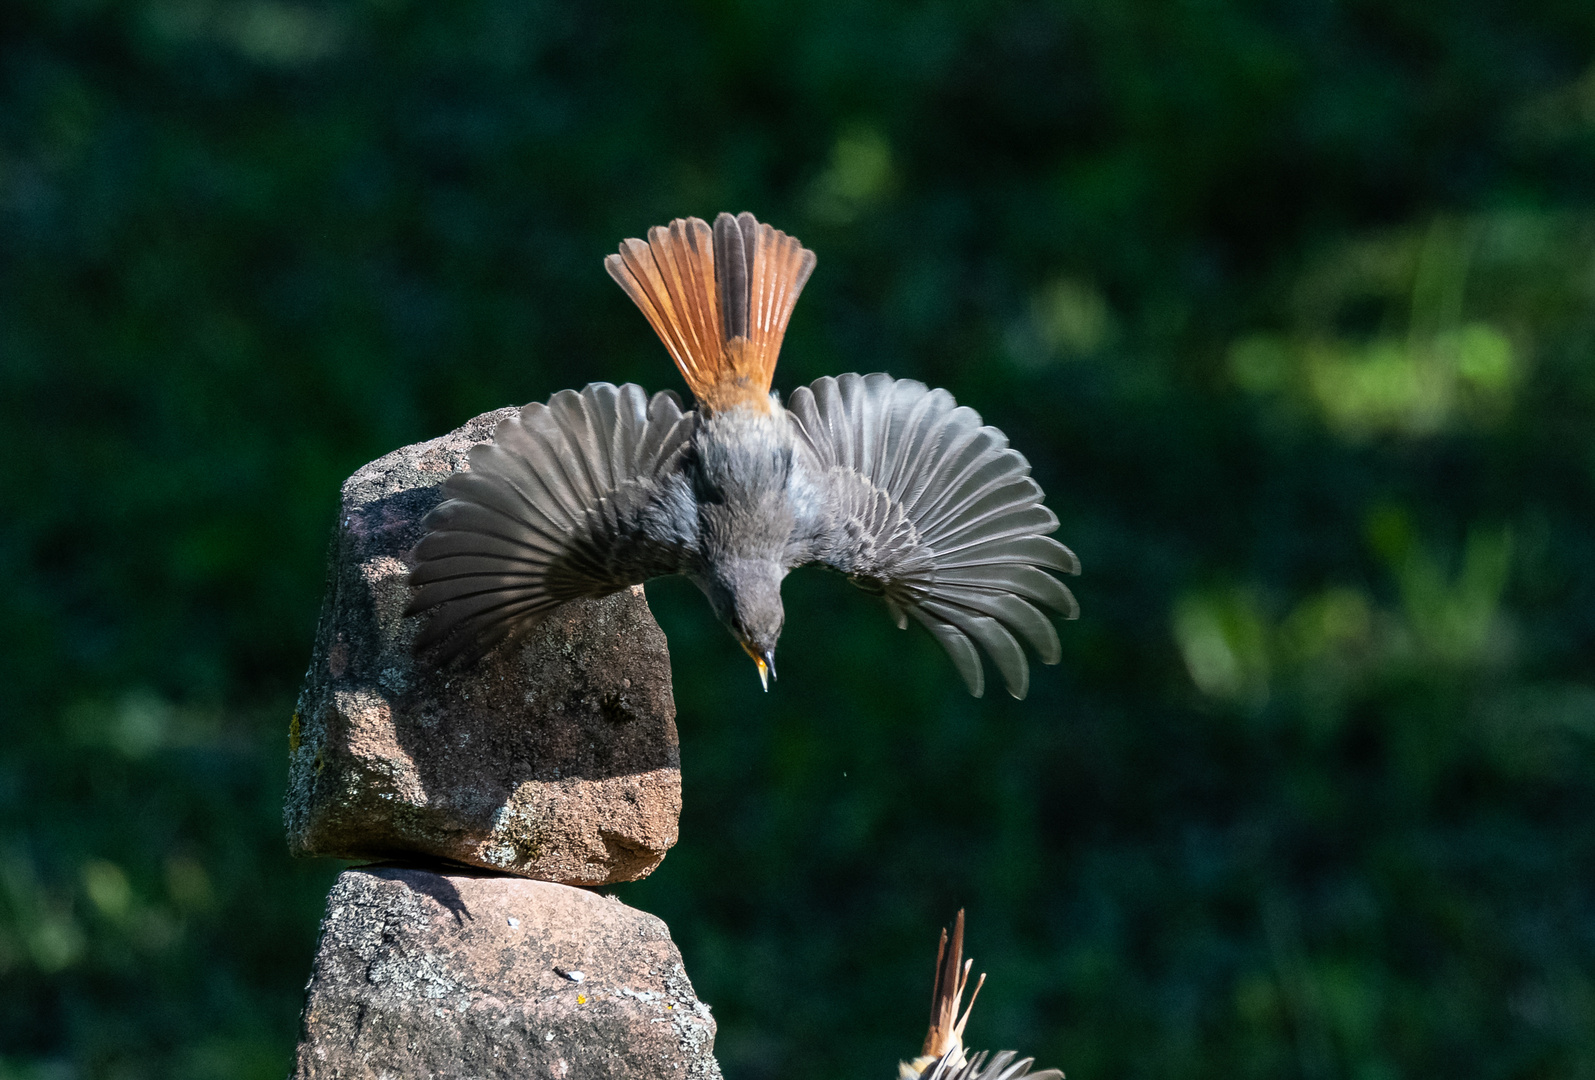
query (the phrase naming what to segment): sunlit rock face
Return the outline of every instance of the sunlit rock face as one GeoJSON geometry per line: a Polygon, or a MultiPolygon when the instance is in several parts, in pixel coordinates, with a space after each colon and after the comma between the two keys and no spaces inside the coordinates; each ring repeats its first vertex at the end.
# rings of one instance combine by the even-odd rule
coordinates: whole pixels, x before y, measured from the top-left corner
{"type": "Polygon", "coordinates": [[[421,520],[441,499],[441,484],[513,409],[480,415],[447,436],[399,449],[357,471],[344,485],[324,600],[310,667],[289,727],[290,773],[284,820],[294,854],[362,858],[436,858],[527,877],[587,886],[639,879],[654,869],[677,838],[681,795],[678,746],[667,645],[639,587],[610,597],[568,603],[522,639],[498,648],[475,664],[441,669],[415,659],[411,649],[422,619],[403,615],[410,598],[405,555],[422,536],[421,520]]]}
{"type": "Polygon", "coordinates": [[[708,1008],[697,999],[664,922],[610,898],[557,884],[497,876],[438,873],[412,869],[378,868],[345,871],[329,896],[305,1008],[294,1076],[298,1080],[392,1077],[554,1078],[717,1080],[721,1075],[712,1053],[716,1028],[708,1008]]]}

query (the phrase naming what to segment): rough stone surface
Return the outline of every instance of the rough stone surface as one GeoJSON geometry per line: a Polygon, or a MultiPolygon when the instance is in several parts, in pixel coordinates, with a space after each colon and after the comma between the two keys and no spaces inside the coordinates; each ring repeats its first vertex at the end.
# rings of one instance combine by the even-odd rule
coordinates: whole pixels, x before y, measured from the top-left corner
{"type": "Polygon", "coordinates": [[[360,469],[346,483],[331,552],[327,590],[307,677],[289,727],[290,773],[284,813],[290,848],[296,855],[404,859],[422,855],[567,884],[598,885],[646,877],[676,840],[680,807],[679,748],[666,642],[639,588],[600,600],[569,603],[520,640],[500,647],[469,668],[441,669],[414,661],[411,648],[422,617],[402,617],[410,597],[405,556],[422,535],[421,520],[441,499],[440,484],[512,409],[482,415],[449,435],[398,450],[360,469]]]}
{"type": "Polygon", "coordinates": [[[379,868],[344,871],[330,894],[309,988],[294,1076],[300,1080],[540,1077],[717,1080],[721,1075],[712,1054],[715,1026],[707,1007],[697,999],[664,922],[612,899],[563,885],[498,876],[450,875],[415,869],[379,868]]]}

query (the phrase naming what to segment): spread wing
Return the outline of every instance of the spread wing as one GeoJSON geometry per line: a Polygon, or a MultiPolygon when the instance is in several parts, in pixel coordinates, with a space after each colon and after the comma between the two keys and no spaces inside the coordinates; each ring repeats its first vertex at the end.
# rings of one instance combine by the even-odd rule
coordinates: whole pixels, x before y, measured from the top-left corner
{"type": "Polygon", "coordinates": [[[1008,447],[1006,437],[944,391],[882,374],[826,377],[794,393],[786,406],[815,456],[819,510],[793,561],[820,561],[849,575],[858,585],[882,594],[901,627],[914,617],[942,643],[975,696],[983,694],[984,676],[976,644],[992,657],[1011,695],[1023,699],[1029,684],[1023,639],[1050,665],[1061,658],[1058,637],[1044,608],[1075,618],[1079,609],[1069,590],[1048,571],[1078,573],[1078,559],[1049,535],[1059,526],[1023,456],[1008,447]]]}
{"type": "Polygon", "coordinates": [[[1014,1051],[1000,1051],[986,1065],[987,1053],[982,1051],[966,1063],[960,1065],[963,1056],[955,1049],[932,1064],[920,1076],[920,1080],[1038,1080],[1063,1080],[1064,1073],[1054,1069],[1033,1073],[1029,1071],[1034,1059],[1028,1058],[1019,1059],[1014,1051]]]}
{"type": "Polygon", "coordinates": [[[410,583],[416,590],[407,614],[433,613],[415,644],[419,652],[436,646],[441,661],[465,652],[480,655],[506,637],[525,629],[559,604],[578,596],[602,596],[680,568],[692,541],[685,530],[673,528],[681,499],[690,495],[677,470],[695,422],[694,412],[684,412],[674,394],[662,391],[650,400],[639,386],[594,383],[580,391],[562,391],[545,404],[534,403],[497,425],[492,442],[471,449],[469,470],[455,473],[444,483],[445,500],[425,518],[426,534],[413,551],[410,583]]]}

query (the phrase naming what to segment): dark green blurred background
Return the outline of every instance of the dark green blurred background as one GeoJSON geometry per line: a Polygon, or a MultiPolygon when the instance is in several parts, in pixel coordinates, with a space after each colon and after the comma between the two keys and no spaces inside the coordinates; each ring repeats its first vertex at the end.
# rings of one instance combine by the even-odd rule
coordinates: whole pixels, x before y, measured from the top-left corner
{"type": "Polygon", "coordinates": [[[361,463],[492,409],[598,379],[680,388],[664,351],[599,264],[618,241],[678,215],[749,209],[817,250],[820,265],[795,316],[776,385],[879,369],[949,387],[1025,451],[1085,569],[1061,667],[1037,671],[1028,701],[972,700],[927,634],[896,632],[879,603],[816,571],[791,578],[778,688],[762,696],[752,667],[688,584],[649,586],[673,650],[686,784],[681,843],[652,878],[618,893],[668,920],[720,1025],[719,1053],[730,1079],[885,1077],[922,1038],[936,926],[967,904],[972,955],[991,978],[969,1032],[975,1045],[1020,1046],[1079,1080],[1119,1077],[1595,1078],[1595,8],[1586,0],[1182,0],[871,4],[831,0],[554,4],[504,0],[7,0],[0,8],[0,558],[0,1078],[279,1078],[287,1069],[322,900],[339,866],[288,860],[279,821],[289,707],[308,654],[339,482],[361,463]]]}

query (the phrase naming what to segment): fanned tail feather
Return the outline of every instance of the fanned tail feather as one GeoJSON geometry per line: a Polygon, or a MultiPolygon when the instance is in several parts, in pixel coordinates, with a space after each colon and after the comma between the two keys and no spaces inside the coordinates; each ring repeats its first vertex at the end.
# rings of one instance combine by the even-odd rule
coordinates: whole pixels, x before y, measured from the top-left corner
{"type": "Polygon", "coordinates": [[[699,402],[711,412],[743,407],[769,411],[768,398],[779,351],[793,307],[815,265],[815,256],[794,238],[746,214],[721,213],[712,228],[700,218],[677,219],[649,230],[647,241],[628,239],[605,262],[606,269],[648,319],[699,402]]]}

